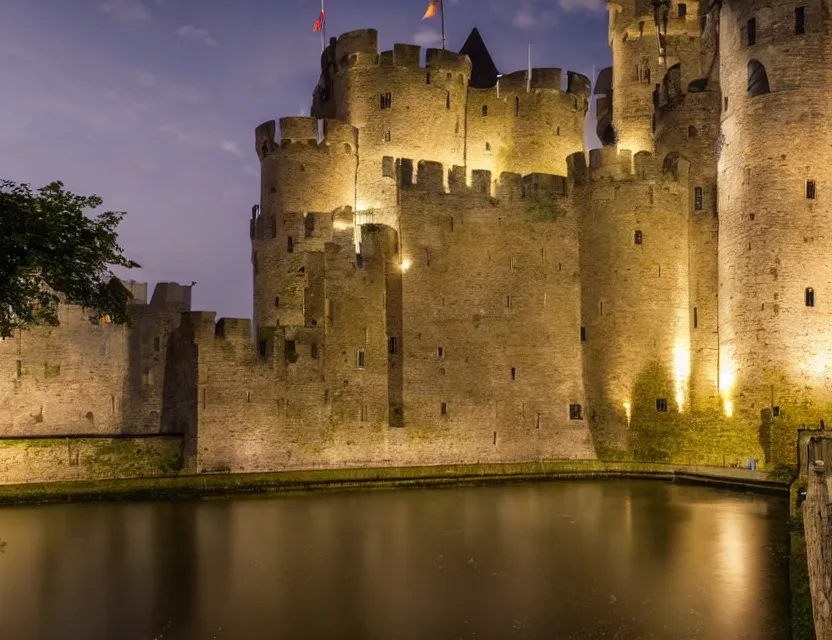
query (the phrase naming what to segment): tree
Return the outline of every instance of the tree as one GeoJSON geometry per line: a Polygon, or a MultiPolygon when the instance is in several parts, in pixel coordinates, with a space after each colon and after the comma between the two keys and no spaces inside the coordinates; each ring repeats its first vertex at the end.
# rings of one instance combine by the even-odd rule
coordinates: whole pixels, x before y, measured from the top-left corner
{"type": "Polygon", "coordinates": [[[109,211],[88,218],[84,210],[101,207],[102,199],[97,196],[80,196],[65,190],[62,182],[52,182],[33,193],[29,185],[0,180],[0,337],[10,337],[16,330],[40,323],[58,325],[58,302],[73,304],[92,310],[118,324],[128,321],[128,304],[131,294],[110,271],[111,266],[133,268],[141,266],[126,258],[117,242],[116,228],[126,213],[109,211]]]}

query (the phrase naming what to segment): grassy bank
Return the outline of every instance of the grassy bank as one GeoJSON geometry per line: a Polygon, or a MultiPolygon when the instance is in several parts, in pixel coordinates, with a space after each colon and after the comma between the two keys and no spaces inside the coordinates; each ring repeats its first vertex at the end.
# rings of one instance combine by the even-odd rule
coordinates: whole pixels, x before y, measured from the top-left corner
{"type": "Polygon", "coordinates": [[[454,484],[616,477],[645,478],[697,483],[777,493],[788,492],[787,485],[779,479],[773,479],[762,473],[743,473],[731,469],[628,462],[574,461],[552,461],[508,464],[488,464],[416,467],[358,468],[315,470],[296,470],[272,473],[175,475],[163,477],[0,486],[0,504],[11,504],[91,500],[116,500],[183,499],[223,495],[335,489],[454,484]]]}

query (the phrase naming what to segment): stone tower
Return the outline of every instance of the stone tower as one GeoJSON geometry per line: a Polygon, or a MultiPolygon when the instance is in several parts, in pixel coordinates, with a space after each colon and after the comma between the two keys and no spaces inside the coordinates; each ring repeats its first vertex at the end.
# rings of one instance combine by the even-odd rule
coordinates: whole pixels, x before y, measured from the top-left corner
{"type": "Polygon", "coordinates": [[[723,92],[721,153],[719,159],[719,325],[720,389],[726,412],[761,425],[762,443],[769,458],[792,459],[794,427],[817,424],[830,402],[832,330],[832,262],[827,241],[832,233],[832,211],[828,202],[830,149],[830,94],[832,90],[829,31],[832,26],[826,1],[816,0],[782,4],[763,0],[724,0],[720,17],[720,78],[723,92]]]}
{"type": "Polygon", "coordinates": [[[324,119],[322,135],[319,140],[318,122],[315,118],[289,117],[280,120],[280,131],[271,120],[256,129],[256,149],[261,162],[261,205],[251,220],[252,258],[254,278],[254,315],[258,340],[262,340],[261,331],[265,327],[290,326],[305,326],[306,315],[315,306],[307,299],[308,279],[314,270],[310,261],[321,260],[325,244],[337,224],[352,226],[357,157],[357,131],[347,123],[324,119]]]}
{"type": "Polygon", "coordinates": [[[613,55],[612,108],[612,121],[619,149],[627,149],[635,153],[654,150],[652,129],[653,121],[653,93],[655,85],[660,83],[668,69],[680,63],[683,85],[701,77],[701,70],[699,1],[657,0],[608,0],[609,18],[609,40],[613,55]]]}

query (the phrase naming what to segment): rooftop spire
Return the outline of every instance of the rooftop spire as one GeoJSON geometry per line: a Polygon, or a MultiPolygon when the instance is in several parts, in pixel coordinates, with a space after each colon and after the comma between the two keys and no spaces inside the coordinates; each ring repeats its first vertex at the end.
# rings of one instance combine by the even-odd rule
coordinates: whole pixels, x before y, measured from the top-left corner
{"type": "Polygon", "coordinates": [[[474,28],[459,53],[468,56],[472,63],[471,79],[469,85],[474,88],[489,88],[496,85],[499,73],[487,48],[477,28],[474,28]]]}

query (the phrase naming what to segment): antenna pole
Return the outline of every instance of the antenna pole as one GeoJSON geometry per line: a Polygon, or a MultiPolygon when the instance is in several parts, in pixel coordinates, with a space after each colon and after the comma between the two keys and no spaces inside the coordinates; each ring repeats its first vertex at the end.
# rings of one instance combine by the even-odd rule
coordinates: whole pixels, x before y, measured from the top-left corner
{"type": "Polygon", "coordinates": [[[445,50],[446,48],[445,23],[444,0],[440,0],[441,27],[442,37],[442,49],[445,50]]]}
{"type": "Polygon", "coordinates": [[[321,15],[322,25],[321,32],[322,48],[322,52],[326,49],[326,20],[324,6],[324,0],[321,0],[321,15]]]}

